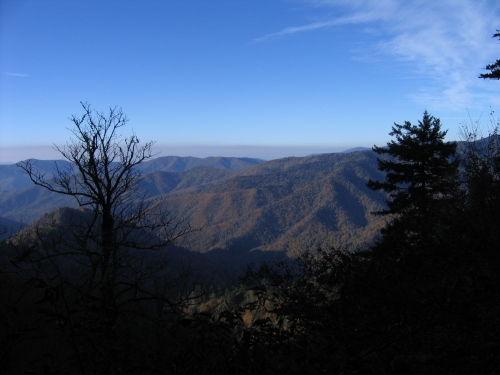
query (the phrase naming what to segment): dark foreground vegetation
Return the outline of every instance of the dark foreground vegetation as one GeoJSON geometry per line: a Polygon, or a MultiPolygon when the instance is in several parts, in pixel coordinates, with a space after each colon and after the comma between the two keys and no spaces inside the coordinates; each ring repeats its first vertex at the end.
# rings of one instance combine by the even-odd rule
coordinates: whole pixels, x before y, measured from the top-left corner
{"type": "Polygon", "coordinates": [[[111,109],[108,115],[95,113],[84,103],[84,117],[73,117],[75,138],[60,152],[71,164],[56,173],[56,178],[47,180],[29,160],[20,164],[36,185],[77,199],[81,209],[63,220],[65,227],[47,222],[28,238],[12,237],[2,243],[0,285],[0,370],[12,374],[376,374],[500,374],[500,142],[498,121],[491,114],[491,128],[484,138],[478,125],[464,126],[462,146],[445,141],[439,120],[426,113],[418,124],[394,125],[388,146],[373,148],[380,155],[379,168],[386,173],[384,181],[366,181],[369,188],[386,193],[386,208],[373,213],[388,218],[377,243],[352,253],[341,247],[321,249],[304,254],[297,259],[249,268],[241,278],[241,286],[218,291],[198,283],[187,267],[172,266],[165,247],[177,238],[199,230],[166,209],[161,201],[147,200],[139,188],[136,165],[152,157],[150,143],[140,147],[135,135],[124,140],[117,133],[127,120],[119,110],[111,109]]]}

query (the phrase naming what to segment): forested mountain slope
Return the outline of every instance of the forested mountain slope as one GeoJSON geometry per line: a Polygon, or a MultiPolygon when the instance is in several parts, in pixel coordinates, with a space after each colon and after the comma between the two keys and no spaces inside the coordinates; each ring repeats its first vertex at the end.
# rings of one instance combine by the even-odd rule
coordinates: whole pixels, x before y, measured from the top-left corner
{"type": "MultiPolygon", "coordinates": [[[[144,258],[139,257],[137,262],[147,259],[151,262],[158,264],[162,262],[166,265],[165,272],[169,273],[181,271],[185,273],[185,277],[192,282],[202,282],[213,287],[221,287],[236,284],[239,278],[244,272],[248,264],[252,263],[257,265],[264,261],[285,259],[285,254],[281,252],[267,252],[255,251],[251,252],[219,250],[206,253],[194,252],[180,246],[172,245],[155,251],[142,251],[144,258]]],[[[31,249],[38,248],[41,252],[46,251],[51,252],[56,251],[60,253],[66,251],[82,253],[80,243],[86,232],[79,229],[87,227],[92,220],[91,211],[86,209],[77,209],[66,207],[61,207],[43,215],[32,223],[21,228],[19,223],[0,219],[0,225],[5,224],[17,225],[18,232],[7,240],[7,245],[0,243],[0,268],[11,268],[10,259],[19,259],[19,255],[23,254],[23,250],[19,253],[11,253],[12,249],[9,245],[13,245],[13,249],[31,249]]],[[[76,274],[81,263],[76,262],[74,257],[61,258],[54,261],[67,270],[76,267],[72,272],[76,274]]],[[[0,235],[0,240],[6,238],[0,235]]]]}
{"type": "MultiPolygon", "coordinates": [[[[232,170],[238,170],[261,163],[264,160],[251,158],[221,157],[209,157],[205,158],[189,157],[165,156],[146,161],[137,166],[137,169],[143,174],[153,171],[178,172],[186,171],[201,166],[219,169],[232,170]]],[[[0,190],[13,190],[33,185],[32,182],[24,171],[15,164],[10,165],[0,165],[0,190]]],[[[69,163],[63,160],[34,160],[36,168],[40,173],[45,173],[47,178],[51,177],[56,171],[56,166],[63,169],[68,167],[69,163]]]]}
{"type": "MultiPolygon", "coordinates": [[[[204,229],[179,239],[178,245],[201,253],[217,249],[268,250],[295,252],[329,244],[360,245],[373,239],[382,223],[369,212],[380,209],[383,198],[365,187],[368,178],[377,179],[383,178],[377,168],[376,157],[372,150],[345,154],[326,154],[300,158],[295,157],[273,160],[237,170],[200,166],[191,168],[182,172],[154,171],[143,175],[141,184],[150,199],[165,199],[169,208],[181,217],[188,218],[193,226],[204,229]]],[[[63,206],[76,207],[76,202],[69,197],[51,193],[44,189],[33,185],[20,189],[0,192],[0,210],[4,218],[29,223],[47,212],[63,206]]]]}
{"type": "MultiPolygon", "coordinates": [[[[0,165],[0,191],[5,190],[12,190],[21,188],[32,185],[32,182],[25,172],[15,164],[9,165],[0,165]]],[[[35,160],[37,168],[41,173],[45,173],[46,177],[50,177],[56,172],[56,166],[64,168],[70,164],[66,161],[60,160],[35,160]]]]}
{"type": "Polygon", "coordinates": [[[218,248],[243,248],[247,249],[299,251],[327,244],[359,245],[372,240],[381,224],[370,212],[380,209],[382,200],[380,195],[369,190],[365,185],[368,178],[382,178],[377,169],[376,158],[372,151],[347,154],[329,154],[300,158],[287,158],[275,160],[242,170],[232,176],[217,183],[192,188],[191,194],[181,194],[169,198],[168,206],[180,212],[182,216],[189,217],[194,225],[204,226],[202,233],[185,236],[179,243],[188,248],[200,251],[208,251],[218,248]]]}
{"type": "Polygon", "coordinates": [[[264,162],[262,159],[250,158],[222,157],[209,157],[203,158],[191,157],[165,156],[146,161],[138,165],[138,169],[143,173],[154,171],[158,171],[179,172],[186,171],[190,169],[202,166],[220,169],[239,170],[264,162]]]}

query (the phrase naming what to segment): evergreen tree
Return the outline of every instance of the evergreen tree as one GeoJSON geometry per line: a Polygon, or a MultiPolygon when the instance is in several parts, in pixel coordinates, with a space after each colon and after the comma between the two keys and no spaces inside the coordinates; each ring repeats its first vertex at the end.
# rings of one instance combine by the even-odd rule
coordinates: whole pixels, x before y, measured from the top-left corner
{"type": "MultiPolygon", "coordinates": [[[[500,79],[500,59],[498,60],[492,64],[488,64],[485,68],[491,72],[489,73],[481,74],[480,73],[479,78],[488,79],[500,79]]],[[[500,30],[497,30],[497,33],[496,33],[492,36],[500,39],[500,30]]]]}
{"type": "Polygon", "coordinates": [[[393,220],[382,233],[387,234],[391,229],[395,229],[399,232],[405,232],[406,237],[413,234],[421,238],[424,233],[433,232],[439,225],[439,221],[444,217],[442,211],[456,194],[459,186],[458,171],[459,159],[452,160],[456,152],[457,143],[453,142],[444,142],[447,131],[442,131],[440,120],[430,115],[425,111],[422,119],[417,125],[413,125],[407,120],[404,125],[394,124],[390,133],[396,139],[387,143],[387,147],[374,146],[373,150],[378,154],[386,157],[378,159],[379,170],[387,172],[386,180],[382,182],[370,180],[366,185],[373,190],[381,190],[389,194],[385,202],[388,208],[374,213],[380,215],[391,215],[393,220]]]}

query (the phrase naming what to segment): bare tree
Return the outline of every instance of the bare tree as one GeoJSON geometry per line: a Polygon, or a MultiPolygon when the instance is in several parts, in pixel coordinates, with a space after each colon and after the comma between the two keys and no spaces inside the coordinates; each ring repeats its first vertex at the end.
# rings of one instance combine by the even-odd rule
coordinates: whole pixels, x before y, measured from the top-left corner
{"type": "MultiPolygon", "coordinates": [[[[75,124],[72,130],[74,137],[63,148],[53,147],[70,163],[63,167],[56,165],[56,174],[50,178],[37,170],[35,161],[29,160],[18,163],[35,184],[54,192],[74,197],[84,213],[70,218],[63,230],[49,236],[45,233],[38,233],[38,247],[44,251],[31,252],[29,259],[37,265],[36,275],[45,274],[45,279],[38,277],[36,284],[48,290],[57,290],[43,298],[41,302],[48,302],[55,306],[55,299],[64,299],[65,323],[75,328],[70,336],[82,370],[84,362],[81,352],[81,343],[74,343],[76,327],[80,333],[83,325],[93,323],[87,332],[99,332],[101,342],[107,342],[106,347],[98,350],[101,354],[112,347],[110,341],[116,341],[116,328],[118,320],[131,306],[152,301],[163,306],[176,305],[165,296],[169,287],[165,282],[164,258],[149,256],[150,250],[158,250],[172,243],[176,238],[192,231],[188,221],[181,219],[165,208],[161,200],[147,199],[145,191],[141,187],[138,164],[155,156],[152,151],[153,141],[140,145],[138,136],[123,137],[119,132],[128,120],[120,108],[110,108],[108,113],[94,112],[88,103],[81,103],[85,113],[81,117],[73,116],[69,119],[75,124]],[[70,259],[78,269],[76,278],[59,259],[70,259]]],[[[107,363],[104,372],[109,373],[110,366],[117,366],[111,355],[103,355],[101,363],[107,363]]],[[[89,345],[96,349],[96,340],[89,345]]]]}
{"type": "Polygon", "coordinates": [[[464,204],[468,207],[467,226],[469,230],[474,230],[476,241],[483,244],[485,249],[496,249],[498,244],[500,229],[500,119],[495,118],[493,110],[489,116],[490,125],[484,129],[478,121],[474,123],[471,119],[469,124],[465,123],[460,130],[459,135],[462,141],[461,153],[462,177],[464,189],[467,193],[464,204]]]}

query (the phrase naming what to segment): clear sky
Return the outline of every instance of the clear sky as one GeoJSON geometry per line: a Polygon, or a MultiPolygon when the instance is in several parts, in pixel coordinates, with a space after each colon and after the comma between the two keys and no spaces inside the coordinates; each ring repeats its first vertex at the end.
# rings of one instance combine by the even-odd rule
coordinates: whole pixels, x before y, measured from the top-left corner
{"type": "Polygon", "coordinates": [[[154,140],[160,156],[246,156],[266,159],[337,151],[356,146],[384,145],[388,140],[392,124],[420,120],[425,109],[439,118],[450,140],[457,140],[460,123],[481,119],[486,124],[490,109],[500,111],[500,82],[477,79],[486,65],[500,58],[500,42],[491,37],[500,26],[500,2],[496,0],[200,0],[119,0],[0,0],[0,162],[14,162],[25,158],[54,159],[58,156],[51,148],[52,143],[61,146],[71,137],[69,116],[83,114],[80,101],[88,102],[95,110],[106,110],[111,106],[121,107],[130,120],[122,134],[134,131],[143,141],[154,140]]]}

